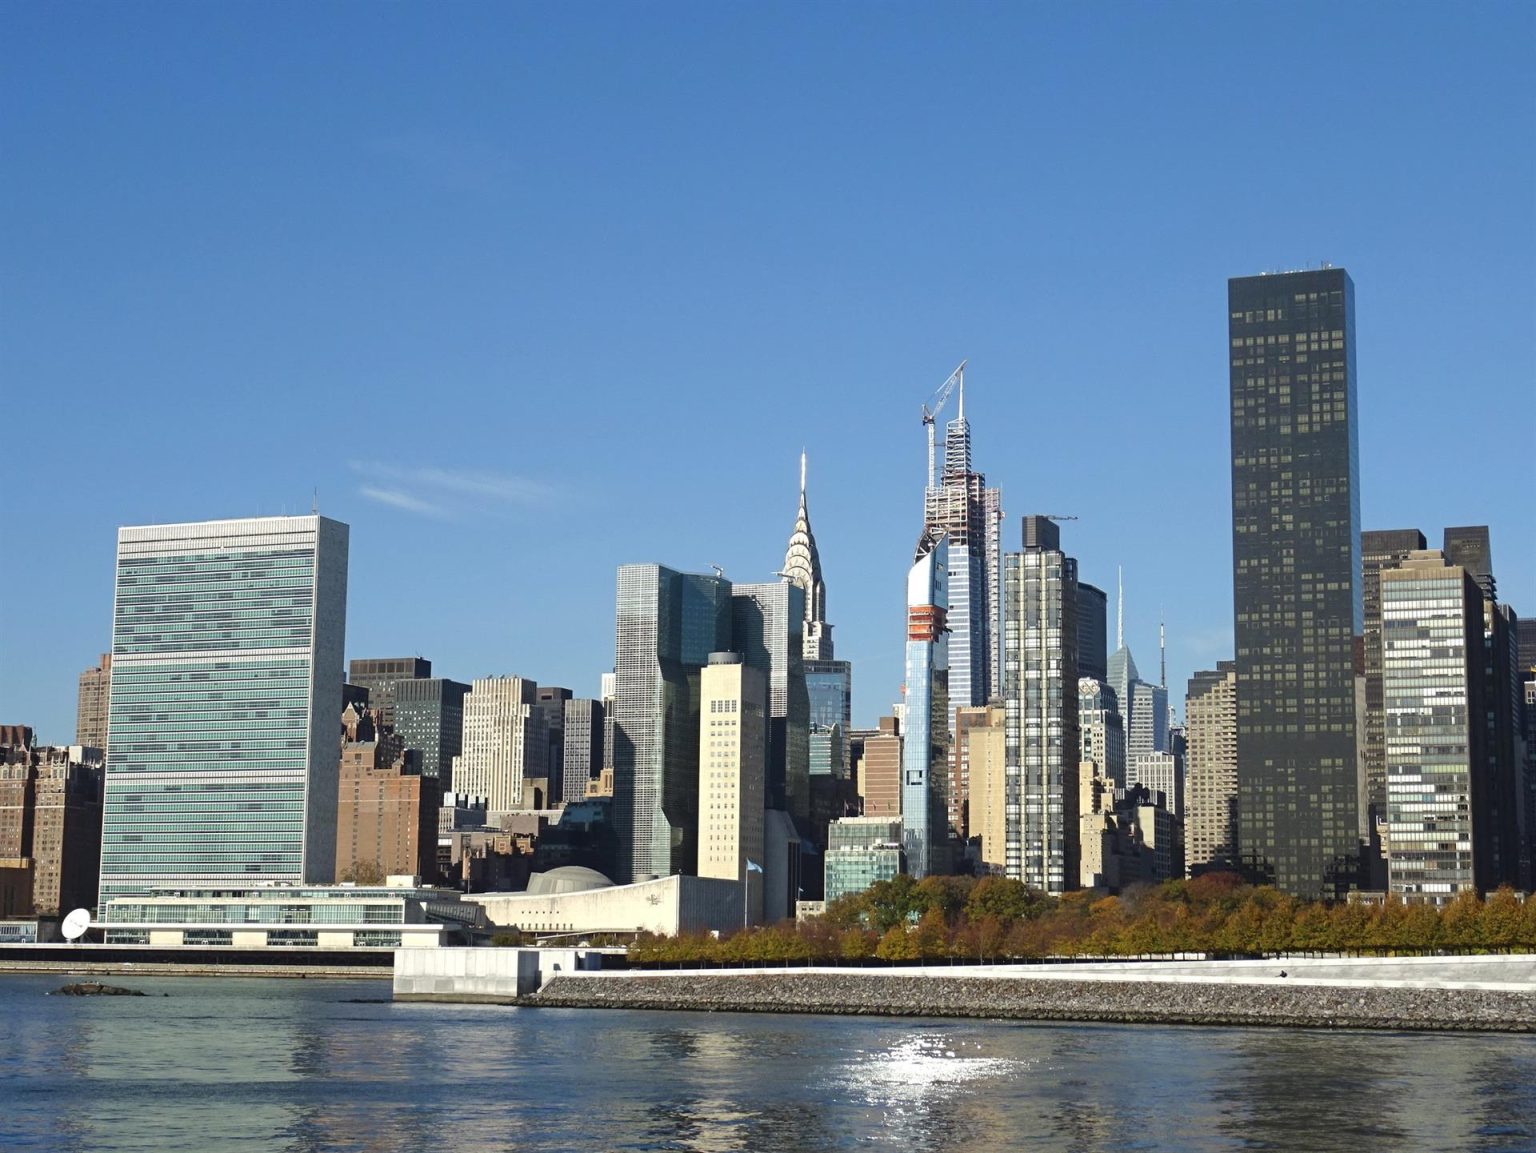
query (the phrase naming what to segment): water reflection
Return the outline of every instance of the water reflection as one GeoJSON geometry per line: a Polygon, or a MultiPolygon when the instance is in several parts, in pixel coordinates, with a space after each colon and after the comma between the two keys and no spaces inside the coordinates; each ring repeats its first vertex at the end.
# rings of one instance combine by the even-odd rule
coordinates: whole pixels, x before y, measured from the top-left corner
{"type": "Polygon", "coordinates": [[[403,1153],[450,1145],[459,1153],[596,1149],[724,1151],[886,1149],[917,1153],[1022,1149],[1092,1153],[1127,1150],[1373,1149],[1406,1148],[1521,1150],[1536,1148],[1536,1049],[1527,1038],[1230,1030],[632,1012],[536,1011],[477,1006],[351,1004],[350,998],[378,996],[378,985],[225,980],[133,982],[170,998],[75,1000],[42,996],[57,979],[4,977],[0,987],[0,1148],[175,1151],[237,1148],[276,1153],[403,1153]]]}

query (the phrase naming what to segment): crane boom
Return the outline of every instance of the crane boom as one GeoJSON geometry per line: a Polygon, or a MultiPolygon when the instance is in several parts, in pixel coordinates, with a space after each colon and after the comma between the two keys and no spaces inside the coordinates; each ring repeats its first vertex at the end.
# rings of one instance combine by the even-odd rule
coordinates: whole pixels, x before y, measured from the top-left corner
{"type": "Polygon", "coordinates": [[[930,402],[922,406],[922,423],[926,426],[928,457],[928,487],[932,488],[937,486],[936,460],[936,418],[950,397],[957,388],[963,390],[964,371],[967,361],[963,359],[960,364],[936,391],[930,402]]]}

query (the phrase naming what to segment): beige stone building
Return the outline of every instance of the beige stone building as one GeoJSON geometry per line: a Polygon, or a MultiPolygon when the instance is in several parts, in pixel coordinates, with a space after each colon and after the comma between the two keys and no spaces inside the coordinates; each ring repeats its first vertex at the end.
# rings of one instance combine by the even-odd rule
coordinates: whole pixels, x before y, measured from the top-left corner
{"type": "Polygon", "coordinates": [[[957,709],[955,759],[967,778],[967,836],[980,839],[982,863],[1000,872],[1006,866],[1005,765],[1005,708],[1000,704],[957,709]]]}
{"type": "Polygon", "coordinates": [[[748,882],[746,918],[756,923],[762,919],[762,872],[748,868],[749,860],[760,870],[764,867],[764,810],[767,739],[767,686],[761,672],[745,664],[739,653],[712,653],[700,676],[699,826],[697,876],[748,882]]]}
{"type": "Polygon", "coordinates": [[[545,751],[546,741],[541,730],[543,714],[537,708],[537,686],[533,681],[514,676],[473,680],[470,693],[465,697],[462,752],[454,758],[452,778],[455,793],[484,798],[491,816],[522,809],[524,777],[546,777],[545,751]]]}
{"type": "Polygon", "coordinates": [[[1190,680],[1186,700],[1186,793],[1185,832],[1187,868],[1192,875],[1209,869],[1236,866],[1238,859],[1236,732],[1236,663],[1222,660],[1215,670],[1196,672],[1190,680]]]}

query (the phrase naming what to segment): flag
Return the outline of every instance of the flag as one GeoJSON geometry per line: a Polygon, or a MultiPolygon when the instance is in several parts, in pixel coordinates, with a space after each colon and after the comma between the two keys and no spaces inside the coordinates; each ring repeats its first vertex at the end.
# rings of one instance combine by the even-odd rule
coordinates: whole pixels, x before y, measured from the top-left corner
{"type": "Polygon", "coordinates": [[[749,858],[746,862],[747,873],[755,872],[760,873],[764,871],[762,866],[753,861],[749,858]]]}

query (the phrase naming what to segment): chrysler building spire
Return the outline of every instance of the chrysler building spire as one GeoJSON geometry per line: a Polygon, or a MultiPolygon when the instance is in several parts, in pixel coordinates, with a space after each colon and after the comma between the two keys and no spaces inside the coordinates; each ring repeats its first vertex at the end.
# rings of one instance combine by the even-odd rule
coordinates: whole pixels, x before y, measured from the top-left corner
{"type": "Polygon", "coordinates": [[[799,509],[786,552],[782,575],[805,591],[804,657],[815,660],[831,660],[833,656],[832,626],[826,622],[826,595],[816,543],[811,529],[807,501],[806,478],[806,454],[802,450],[799,509]]]}

